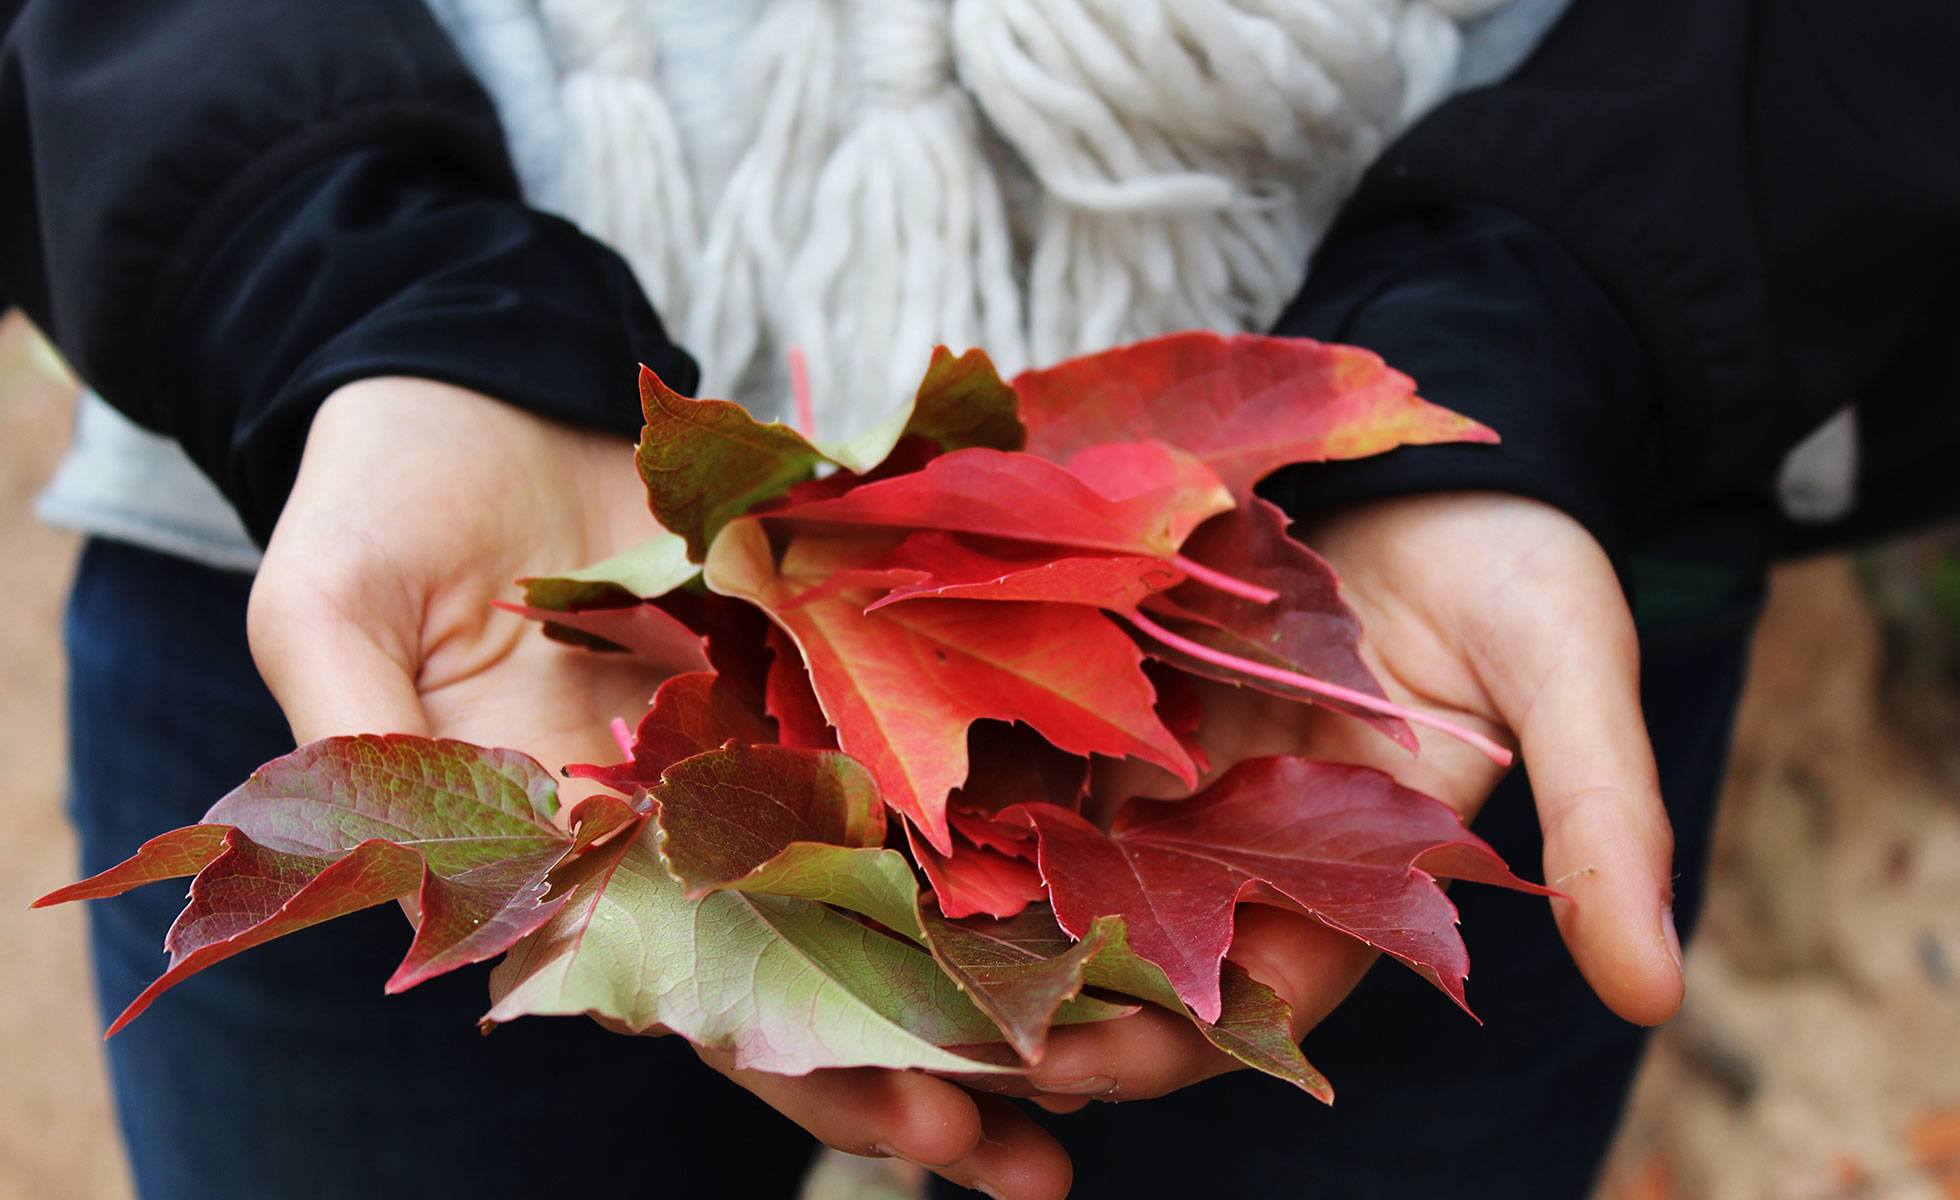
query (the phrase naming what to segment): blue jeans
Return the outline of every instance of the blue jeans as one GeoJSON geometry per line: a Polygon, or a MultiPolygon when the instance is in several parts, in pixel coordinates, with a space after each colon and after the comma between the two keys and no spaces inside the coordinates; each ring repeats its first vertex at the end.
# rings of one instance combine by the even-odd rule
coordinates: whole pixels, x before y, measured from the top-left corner
{"type": "MultiPolygon", "coordinates": [[[[699,1063],[680,1040],[617,1038],[582,1020],[529,1019],[479,1037],[473,1023],[486,1005],[483,968],[461,971],[388,999],[380,988],[409,938],[402,917],[388,906],[260,947],[184,982],[107,1045],[120,1121],[140,1193],[148,1200],[585,1196],[594,1192],[790,1198],[814,1147],[802,1134],[699,1063]]],[[[1583,1198],[1618,1117],[1643,1036],[1606,1012],[1571,968],[1543,903],[1494,888],[1453,888],[1475,964],[1469,996],[1486,1023],[1480,1028],[1410,972],[1390,966],[1371,972],[1355,996],[1307,1039],[1307,1052],[1341,1093],[1331,1111],[1263,1076],[1230,1075],[1162,1100],[1047,1118],[1077,1160],[1076,1196],[1532,1197],[1583,1198]]],[[[73,806],[87,872],[106,868],[156,832],[188,823],[259,764],[292,748],[288,729],[251,665],[243,633],[248,581],[113,543],[93,542],[84,553],[68,615],[73,806]]],[[[1685,936],[1698,912],[1708,833],[1756,603],[1747,579],[1730,599],[1642,628],[1648,714],[1678,839],[1677,914],[1685,936]]],[[[161,938],[182,902],[181,886],[158,885],[88,907],[99,1002],[112,1015],[162,970],[161,938]]],[[[1519,870],[1534,871],[1541,855],[1527,786],[1514,774],[1488,805],[1477,826],[1519,870]]]]}

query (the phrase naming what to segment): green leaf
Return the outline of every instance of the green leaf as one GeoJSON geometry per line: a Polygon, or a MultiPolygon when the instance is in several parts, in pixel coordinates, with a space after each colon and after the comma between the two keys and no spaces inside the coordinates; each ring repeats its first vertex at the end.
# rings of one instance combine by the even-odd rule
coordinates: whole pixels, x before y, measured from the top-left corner
{"type": "Polygon", "coordinates": [[[911,407],[899,409],[882,422],[848,442],[818,445],[828,459],[861,475],[879,465],[904,436],[923,436],[937,443],[945,451],[976,446],[1015,451],[1024,447],[1028,435],[1018,416],[1019,399],[1014,389],[1000,378],[987,354],[975,348],[955,357],[945,346],[936,347],[911,407]]]}
{"type": "Polygon", "coordinates": [[[722,890],[692,901],[661,862],[651,834],[603,846],[579,861],[563,907],[546,926],[514,950],[492,975],[493,1007],[484,1020],[493,1025],[524,1015],[593,1015],[641,1033],[663,1026],[701,1047],[733,1050],[736,1066],[798,1076],[814,1069],[859,1066],[985,1073],[1004,1070],[944,1048],[998,1040],[994,1027],[922,950],[813,901],[722,890]]]}
{"type": "Polygon", "coordinates": [[[1017,450],[1026,439],[1015,412],[1018,400],[981,350],[954,357],[942,346],[936,350],[913,403],[849,442],[813,442],[784,424],[758,422],[740,406],[724,400],[687,398],[671,390],[650,370],[642,369],[640,386],[645,422],[636,457],[655,518],[684,539],[688,559],[699,562],[721,527],[829,464],[861,474],[876,468],[905,436],[926,437],[947,450],[978,446],[1017,450]]]}
{"type": "Polygon", "coordinates": [[[556,576],[531,577],[517,581],[525,590],[525,607],[564,612],[590,608],[621,607],[665,595],[696,577],[699,569],[688,560],[686,541],[664,530],[641,544],[593,565],[556,576]]]}
{"type": "MultiPolygon", "coordinates": [[[[884,836],[883,810],[875,785],[861,766],[837,752],[755,746],[731,747],[686,759],[669,768],[652,794],[659,803],[655,843],[665,864],[691,900],[717,891],[801,899],[835,906],[870,918],[889,930],[927,946],[947,973],[1029,1062],[1038,1058],[1058,1009],[1081,991],[1083,964],[1101,941],[1098,936],[1074,947],[1044,909],[1045,930],[1028,922],[950,923],[921,901],[913,866],[898,851],[879,848],[884,836]],[[1030,931],[1056,943],[1035,952],[1012,946],[1015,934],[1030,931]]],[[[1065,1020],[1097,1020],[1125,1013],[1121,1007],[1088,998],[1074,1002],[1065,1020]]]]}
{"type": "Polygon", "coordinates": [[[999,1027],[1017,1052],[1031,1064],[1043,1057],[1050,1025],[1115,1018],[1135,1011],[1091,997],[1080,997],[1088,961],[1101,949],[1104,933],[1097,929],[1077,943],[1062,931],[1045,905],[1033,906],[1006,920],[975,916],[951,922],[928,906],[920,914],[935,957],[948,974],[999,1027]],[[1066,1003],[1071,1009],[1060,1023],[1056,1016],[1066,1003]]]}
{"type": "Polygon", "coordinates": [[[1222,1007],[1220,1019],[1209,1026],[1199,1022],[1200,1030],[1213,1045],[1253,1068],[1285,1080],[1330,1105],[1333,1101],[1333,1091],[1327,1080],[1305,1058],[1291,1030],[1292,1012],[1285,1000],[1228,958],[1222,965],[1221,983],[1222,1007]]]}
{"type": "Polygon", "coordinates": [[[1307,1062],[1292,1034],[1290,1006],[1274,992],[1228,959],[1222,965],[1220,1018],[1212,1024],[1198,1019],[1181,1001],[1163,970],[1132,952],[1122,918],[1107,915],[1096,920],[1090,934],[1100,933],[1103,940],[1084,968],[1088,985],[1141,999],[1172,1011],[1186,1014],[1214,1046],[1256,1070],[1285,1080],[1330,1104],[1333,1093],[1324,1076],[1307,1062]]]}
{"type": "Polygon", "coordinates": [[[799,898],[829,904],[870,918],[917,943],[924,944],[927,936],[921,925],[918,888],[914,870],[901,853],[892,849],[856,848],[799,841],[747,874],[718,886],[729,890],[799,898]]]}

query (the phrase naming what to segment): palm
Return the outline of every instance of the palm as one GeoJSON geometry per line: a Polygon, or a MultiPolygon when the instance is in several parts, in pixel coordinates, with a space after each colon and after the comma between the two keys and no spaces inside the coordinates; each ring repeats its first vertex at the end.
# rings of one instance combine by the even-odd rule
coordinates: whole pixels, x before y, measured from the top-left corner
{"type": "Polygon", "coordinates": [[[491,602],[511,598],[514,578],[569,568],[614,552],[653,531],[624,442],[562,429],[529,415],[432,382],[389,380],[349,387],[322,410],[308,444],[307,459],[253,595],[254,651],[302,740],[351,731],[413,732],[523,749],[551,767],[609,755],[608,719],[637,716],[658,680],[627,657],[567,654],[491,602]]]}

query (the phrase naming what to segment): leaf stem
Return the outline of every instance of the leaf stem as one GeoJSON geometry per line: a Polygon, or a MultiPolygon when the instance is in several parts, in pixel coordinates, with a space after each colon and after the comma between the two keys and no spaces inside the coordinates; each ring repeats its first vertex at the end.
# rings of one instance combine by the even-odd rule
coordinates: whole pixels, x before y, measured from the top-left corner
{"type": "Polygon", "coordinates": [[[614,740],[624,756],[629,760],[634,757],[634,740],[632,732],[624,719],[619,717],[614,717],[611,721],[609,727],[614,740]]]}
{"type": "Polygon", "coordinates": [[[1382,715],[1395,717],[1431,728],[1457,738],[1474,747],[1499,766],[1509,767],[1513,759],[1511,752],[1488,738],[1457,723],[1413,709],[1349,688],[1219,651],[1166,629],[1140,611],[1133,610],[1123,615],[1147,635],[1170,647],[1217,666],[1274,682],[1282,683],[1382,715]]]}
{"type": "Polygon", "coordinates": [[[1279,592],[1236,578],[1177,553],[1171,560],[1175,567],[1192,579],[1215,589],[1257,604],[1269,604],[1279,599],[1279,592]]]}
{"type": "Polygon", "coordinates": [[[806,357],[800,346],[791,345],[787,351],[788,367],[798,433],[807,439],[814,438],[814,413],[806,357]]]}

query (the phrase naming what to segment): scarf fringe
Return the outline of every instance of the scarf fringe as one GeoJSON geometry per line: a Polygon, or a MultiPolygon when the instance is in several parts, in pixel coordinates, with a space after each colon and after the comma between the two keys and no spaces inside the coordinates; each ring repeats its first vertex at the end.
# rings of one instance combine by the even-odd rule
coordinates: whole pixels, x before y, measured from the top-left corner
{"type": "Polygon", "coordinates": [[[911,392],[932,345],[985,346],[1006,372],[1176,328],[1262,329],[1301,286],[1307,261],[1344,195],[1389,138],[1448,91],[1462,41],[1456,24],[1505,0],[781,0],[703,8],[686,0],[430,0],[452,26],[474,30],[463,46],[500,102],[527,187],[625,256],[663,315],[703,365],[705,390],[780,413],[788,392],[779,357],[790,344],[805,351],[820,430],[837,437],[868,425],[911,392]],[[713,97],[733,149],[730,168],[703,184],[686,110],[670,101],[657,30],[686,7],[688,21],[751,19],[713,97]],[[533,110],[558,124],[555,141],[530,133],[533,110]],[[549,57],[557,93],[541,101],[540,62],[549,57]],[[528,48],[515,30],[529,8],[535,30],[528,48]]]}

